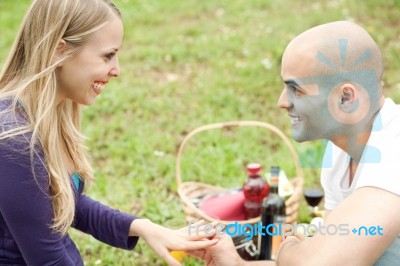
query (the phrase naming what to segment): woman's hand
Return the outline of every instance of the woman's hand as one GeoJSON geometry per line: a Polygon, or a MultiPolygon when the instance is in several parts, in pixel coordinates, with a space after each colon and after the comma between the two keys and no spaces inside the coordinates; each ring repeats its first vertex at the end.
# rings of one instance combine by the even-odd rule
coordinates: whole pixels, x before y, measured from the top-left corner
{"type": "Polygon", "coordinates": [[[130,229],[129,236],[139,236],[163,259],[171,266],[177,266],[181,265],[170,253],[171,251],[176,250],[183,251],[204,249],[216,244],[220,240],[216,238],[211,240],[209,238],[215,237],[215,230],[212,228],[204,232],[202,226],[201,228],[202,220],[191,225],[201,229],[196,230],[196,234],[192,234],[187,227],[175,230],[174,229],[170,229],[154,223],[147,219],[135,219],[132,223],[130,229]]]}

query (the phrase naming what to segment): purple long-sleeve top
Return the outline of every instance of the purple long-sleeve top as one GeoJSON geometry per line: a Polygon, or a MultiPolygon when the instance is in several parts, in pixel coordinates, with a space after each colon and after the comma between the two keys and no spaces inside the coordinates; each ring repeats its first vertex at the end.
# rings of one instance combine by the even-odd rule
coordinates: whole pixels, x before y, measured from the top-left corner
{"type": "MultiPolygon", "coordinates": [[[[37,145],[33,161],[35,172],[35,178],[32,172],[32,164],[29,147],[30,134],[24,134],[17,137],[0,141],[0,265],[83,265],[83,261],[77,247],[68,235],[62,236],[51,229],[51,225],[54,217],[49,193],[48,174],[44,162],[43,150],[37,145]]],[[[75,185],[71,182],[74,189],[76,206],[74,221],[72,227],[89,234],[101,241],[115,247],[126,249],[133,249],[138,241],[138,237],[128,237],[129,228],[135,217],[110,208],[90,198],[82,193],[84,183],[80,182],[75,185]]],[[[16,123],[26,123],[22,106],[18,106],[15,117],[9,113],[1,113],[11,105],[11,101],[5,100],[0,103],[0,132],[16,127],[16,123]]]]}

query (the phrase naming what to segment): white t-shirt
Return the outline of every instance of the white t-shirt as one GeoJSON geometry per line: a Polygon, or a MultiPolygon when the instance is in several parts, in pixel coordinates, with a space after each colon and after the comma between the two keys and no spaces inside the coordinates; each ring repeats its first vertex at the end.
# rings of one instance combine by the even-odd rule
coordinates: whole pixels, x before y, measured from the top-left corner
{"type": "MultiPolygon", "coordinates": [[[[324,156],[321,174],[321,184],[325,193],[324,199],[326,209],[331,210],[335,209],[339,204],[357,188],[369,186],[380,188],[391,192],[400,195],[400,106],[396,105],[389,97],[385,102],[374,122],[372,131],[367,144],[364,150],[353,180],[349,187],[349,166],[350,156],[331,142],[328,142],[324,156]]],[[[399,235],[392,244],[374,265],[385,266],[398,265],[400,258],[400,239],[399,235]]]]}
{"type": "Polygon", "coordinates": [[[384,104],[376,118],[373,124],[373,128],[367,144],[364,150],[352,183],[349,187],[349,164],[350,156],[331,142],[328,142],[324,156],[321,174],[321,184],[325,193],[325,209],[332,210],[357,188],[369,186],[380,188],[391,192],[400,195],[400,106],[396,105],[391,99],[386,99],[384,104]]]}

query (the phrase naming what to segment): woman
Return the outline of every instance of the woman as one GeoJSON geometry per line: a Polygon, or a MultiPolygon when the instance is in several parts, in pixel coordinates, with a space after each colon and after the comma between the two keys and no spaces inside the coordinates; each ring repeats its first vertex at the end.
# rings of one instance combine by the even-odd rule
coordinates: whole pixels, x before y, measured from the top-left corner
{"type": "Polygon", "coordinates": [[[164,259],[171,265],[180,265],[170,255],[168,251],[204,248],[217,242],[203,239],[205,235],[188,237],[185,230],[171,230],[155,224],[146,219],[142,219],[114,210],[99,203],[82,194],[84,184],[93,179],[93,171],[86,157],[83,136],[80,131],[81,117],[80,106],[92,104],[110,80],[120,74],[117,53],[122,43],[123,27],[120,12],[110,0],[34,0],[29,8],[8,58],[0,75],[0,222],[0,265],[84,265],[79,252],[68,235],[68,230],[71,226],[93,236],[99,240],[113,246],[126,249],[133,249],[140,236],[164,259]]]}

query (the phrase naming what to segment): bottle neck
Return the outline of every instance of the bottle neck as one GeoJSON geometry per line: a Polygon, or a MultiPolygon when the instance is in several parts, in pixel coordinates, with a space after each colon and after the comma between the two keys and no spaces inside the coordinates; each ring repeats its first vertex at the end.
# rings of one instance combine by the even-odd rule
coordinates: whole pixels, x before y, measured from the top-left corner
{"type": "Polygon", "coordinates": [[[270,187],[270,192],[273,194],[278,194],[278,185],[276,184],[271,184],[270,187]]]}

